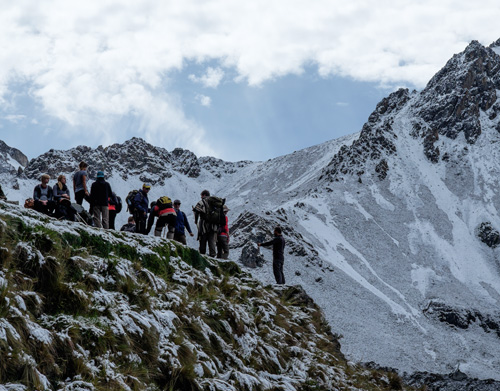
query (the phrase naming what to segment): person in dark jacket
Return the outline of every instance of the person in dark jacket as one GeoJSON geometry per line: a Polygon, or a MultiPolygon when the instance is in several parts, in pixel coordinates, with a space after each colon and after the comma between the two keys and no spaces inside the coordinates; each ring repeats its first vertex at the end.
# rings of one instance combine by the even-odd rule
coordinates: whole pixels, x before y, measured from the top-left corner
{"type": "Polygon", "coordinates": [[[209,252],[209,256],[214,257],[216,256],[216,249],[217,233],[219,226],[206,220],[206,216],[209,208],[207,201],[205,199],[210,196],[210,192],[204,189],[201,193],[201,199],[193,209],[195,217],[195,223],[198,229],[199,250],[200,254],[206,254],[206,248],[208,243],[209,252]]]}
{"type": "Polygon", "coordinates": [[[176,218],[176,212],[172,206],[171,199],[165,196],[159,199],[158,202],[154,202],[151,203],[150,215],[148,219],[147,230],[148,235],[150,231],[154,222],[154,218],[157,217],[156,227],[155,225],[154,235],[160,237],[162,234],[164,228],[167,227],[167,231],[166,236],[167,239],[174,239],[174,234],[176,218]],[[161,199],[165,199],[163,203],[159,202],[161,199]]]}
{"type": "Polygon", "coordinates": [[[113,192],[110,196],[108,200],[109,222],[109,228],[115,230],[115,222],[116,216],[120,211],[121,210],[119,206],[121,202],[120,201],[118,196],[113,192]]]}
{"type": "Polygon", "coordinates": [[[129,216],[128,221],[128,223],[122,226],[120,230],[121,231],[136,233],[136,226],[135,221],[133,216],[129,216]]]}
{"type": "Polygon", "coordinates": [[[63,175],[59,175],[58,182],[54,185],[53,190],[53,197],[56,204],[55,217],[59,218],[63,218],[67,220],[74,221],[75,217],[76,209],[72,208],[70,198],[70,193],[69,189],[66,184],[66,177],[63,175]]]}
{"type": "Polygon", "coordinates": [[[261,246],[265,247],[273,245],[273,270],[277,285],[278,284],[285,284],[285,279],[283,270],[285,241],[282,235],[282,231],[280,227],[276,227],[274,231],[274,238],[267,242],[262,243],[258,243],[259,248],[261,246]]]}
{"type": "Polygon", "coordinates": [[[95,227],[109,229],[109,217],[108,200],[112,193],[111,187],[108,182],[105,181],[103,171],[98,171],[96,181],[92,184],[91,189],[90,196],[91,206],[93,221],[95,227]]]}
{"type": "Polygon", "coordinates": [[[41,183],[34,188],[33,198],[34,200],[34,209],[39,212],[49,215],[53,215],[54,210],[56,205],[53,199],[53,190],[48,184],[50,179],[50,175],[44,174],[41,178],[41,183]]]}
{"type": "Polygon", "coordinates": [[[136,223],[136,233],[147,234],[147,219],[149,202],[148,198],[148,194],[151,188],[151,185],[147,183],[144,183],[141,190],[139,190],[135,197],[133,201],[134,209],[134,219],[136,223]]]}
{"type": "Polygon", "coordinates": [[[185,232],[186,228],[192,238],[194,235],[190,227],[189,222],[184,212],[180,210],[181,202],[180,200],[174,200],[174,209],[177,215],[175,226],[174,236],[173,239],[178,242],[183,243],[181,244],[187,245],[187,242],[185,232]]]}
{"type": "Polygon", "coordinates": [[[225,223],[224,226],[219,227],[217,239],[217,258],[222,259],[228,259],[229,251],[229,237],[228,220],[227,213],[229,209],[225,204],[223,207],[224,219],[225,223]]]}

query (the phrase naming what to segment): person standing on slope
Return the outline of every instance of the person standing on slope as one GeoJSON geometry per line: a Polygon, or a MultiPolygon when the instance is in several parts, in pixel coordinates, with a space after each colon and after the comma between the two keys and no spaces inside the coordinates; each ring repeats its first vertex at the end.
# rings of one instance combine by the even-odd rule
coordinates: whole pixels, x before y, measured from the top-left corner
{"type": "Polygon", "coordinates": [[[104,171],[98,171],[96,181],[92,184],[91,189],[90,196],[92,215],[94,226],[100,228],[109,229],[109,217],[108,200],[112,193],[111,187],[108,182],[104,178],[104,171]]]}
{"type": "Polygon", "coordinates": [[[90,205],[90,198],[87,186],[88,178],[87,170],[88,164],[83,161],[79,165],[79,170],[73,176],[73,185],[75,197],[75,202],[81,206],[84,198],[90,205]]]}
{"type": "Polygon", "coordinates": [[[220,226],[218,231],[217,242],[217,258],[222,259],[228,259],[229,251],[229,237],[228,220],[227,213],[229,209],[225,204],[223,207],[224,219],[225,223],[224,226],[220,226]]]}
{"type": "Polygon", "coordinates": [[[145,182],[142,187],[135,196],[133,201],[134,207],[134,219],[136,223],[136,232],[138,233],[147,235],[147,227],[146,225],[147,221],[148,209],[149,205],[148,194],[151,188],[151,185],[145,182]]]}
{"type": "Polygon", "coordinates": [[[278,284],[285,284],[285,278],[283,270],[284,260],[284,255],[285,241],[282,235],[282,231],[279,226],[274,229],[274,238],[267,242],[262,243],[258,243],[258,246],[261,247],[273,246],[273,270],[277,285],[278,284]]]}
{"type": "Polygon", "coordinates": [[[187,245],[187,242],[185,232],[186,228],[190,236],[194,236],[190,227],[189,222],[184,212],[180,210],[181,201],[177,199],[174,202],[174,209],[177,215],[175,227],[174,235],[173,239],[178,242],[183,243],[181,244],[187,245]]]}
{"type": "Polygon", "coordinates": [[[205,199],[211,196],[209,190],[203,190],[201,193],[201,199],[193,209],[195,216],[195,224],[197,225],[198,229],[199,250],[200,254],[205,254],[207,245],[208,243],[209,251],[209,256],[214,257],[216,256],[216,249],[217,231],[220,225],[208,222],[207,219],[207,215],[209,211],[209,207],[208,203],[205,199]]]}

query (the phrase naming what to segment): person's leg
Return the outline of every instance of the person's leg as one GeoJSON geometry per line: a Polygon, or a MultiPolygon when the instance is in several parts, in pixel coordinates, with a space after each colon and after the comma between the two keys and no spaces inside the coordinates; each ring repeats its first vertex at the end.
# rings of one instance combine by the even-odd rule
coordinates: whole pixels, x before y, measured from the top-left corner
{"type": "Polygon", "coordinates": [[[162,232],[167,222],[166,218],[164,216],[160,216],[157,220],[157,221],[154,232],[154,236],[161,237],[162,232]]]}
{"type": "Polygon", "coordinates": [[[116,210],[109,210],[109,229],[111,229],[115,230],[115,223],[116,215],[116,210]]]}
{"type": "Polygon", "coordinates": [[[169,223],[168,228],[167,239],[174,239],[175,230],[175,226],[170,224],[169,223]]]}
{"type": "Polygon", "coordinates": [[[176,241],[185,245],[187,245],[186,235],[179,234],[175,233],[173,239],[176,241]]]}
{"type": "Polygon", "coordinates": [[[102,228],[101,217],[101,210],[99,206],[93,206],[92,209],[92,215],[94,227],[101,228],[102,228]]]}
{"type": "Polygon", "coordinates": [[[208,235],[209,234],[205,233],[201,235],[200,234],[199,245],[199,250],[200,254],[206,254],[207,239],[208,235]]]}
{"type": "Polygon", "coordinates": [[[75,202],[80,205],[82,205],[83,200],[85,195],[85,191],[83,190],[82,190],[75,193],[75,202]]]}
{"type": "Polygon", "coordinates": [[[216,255],[216,249],[217,233],[215,232],[209,232],[207,235],[207,239],[209,250],[209,254],[211,257],[215,257],[216,255]]]}
{"type": "Polygon", "coordinates": [[[273,260],[273,271],[275,278],[277,284],[284,284],[285,282],[283,271],[283,262],[279,260],[273,260]]]}
{"type": "Polygon", "coordinates": [[[107,204],[106,206],[102,206],[100,207],[102,216],[102,222],[103,228],[108,229],[109,229],[109,210],[107,204]]]}
{"type": "Polygon", "coordinates": [[[222,258],[223,259],[227,260],[228,258],[229,252],[229,248],[228,237],[224,235],[222,237],[222,258]]]}
{"type": "Polygon", "coordinates": [[[216,245],[217,249],[217,253],[216,257],[219,259],[222,258],[223,248],[222,240],[223,236],[221,235],[220,234],[217,238],[217,242],[216,245]]]}

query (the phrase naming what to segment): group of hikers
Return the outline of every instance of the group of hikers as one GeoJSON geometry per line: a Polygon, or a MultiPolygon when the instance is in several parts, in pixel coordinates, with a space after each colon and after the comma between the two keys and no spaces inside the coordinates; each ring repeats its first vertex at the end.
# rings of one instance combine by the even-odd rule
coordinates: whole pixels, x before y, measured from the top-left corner
{"type": "MultiPolygon", "coordinates": [[[[113,192],[109,183],[105,179],[104,171],[98,171],[95,180],[88,191],[88,164],[82,161],[79,165],[79,169],[73,176],[73,189],[76,203],[72,203],[66,177],[60,174],[54,187],[49,186],[50,176],[46,174],[41,176],[41,183],[34,188],[33,197],[26,200],[25,207],[32,208],[42,213],[58,218],[73,221],[80,219],[87,214],[82,205],[84,199],[89,203],[91,217],[85,222],[99,228],[115,229],[115,217],[122,209],[122,199],[113,192]]],[[[181,201],[177,199],[173,201],[167,196],[160,197],[157,201],[149,202],[148,195],[152,186],[145,182],[140,190],[131,190],[126,198],[127,208],[131,215],[120,230],[148,235],[156,221],[154,236],[162,236],[162,232],[166,229],[166,237],[186,245],[186,229],[190,236],[194,236],[185,213],[180,209],[181,201]]],[[[199,253],[206,254],[207,245],[210,257],[227,259],[229,254],[228,208],[224,199],[212,196],[208,190],[203,190],[200,195],[202,199],[192,208],[195,218],[195,224],[198,229],[199,253]]],[[[277,284],[286,284],[283,271],[285,242],[281,229],[278,225],[274,230],[274,239],[263,243],[257,243],[258,246],[273,246],[273,271],[277,284]]],[[[6,196],[1,191],[0,200],[6,196]]]]}
{"type": "MultiPolygon", "coordinates": [[[[86,213],[82,206],[84,200],[89,202],[91,219],[87,222],[98,228],[115,229],[115,223],[116,215],[123,209],[122,200],[112,189],[110,184],[105,180],[104,171],[98,171],[89,191],[88,164],[82,161],[79,165],[79,169],[73,176],[73,189],[75,197],[75,205],[70,200],[70,193],[65,175],[59,175],[57,182],[53,187],[49,186],[50,176],[46,174],[41,176],[41,183],[35,186],[32,199],[26,200],[25,206],[54,217],[74,221],[83,217],[86,213]]],[[[186,215],[181,209],[181,201],[176,199],[172,202],[171,198],[164,196],[150,203],[148,197],[151,187],[150,183],[144,183],[141,189],[130,191],[125,200],[130,216],[127,223],[119,230],[148,235],[154,224],[154,236],[161,236],[165,229],[167,239],[172,239],[186,245],[186,229],[190,236],[194,236],[186,215]]],[[[201,254],[206,254],[207,244],[210,256],[227,260],[229,253],[229,234],[227,213],[229,209],[225,204],[225,200],[218,197],[211,197],[209,190],[202,190],[201,199],[193,209],[198,232],[199,250],[201,254]]]]}

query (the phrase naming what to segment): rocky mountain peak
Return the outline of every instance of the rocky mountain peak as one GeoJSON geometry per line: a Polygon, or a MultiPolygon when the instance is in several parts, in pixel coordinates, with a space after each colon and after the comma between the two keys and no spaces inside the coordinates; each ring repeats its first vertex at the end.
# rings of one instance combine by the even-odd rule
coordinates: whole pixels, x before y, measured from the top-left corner
{"type": "Polygon", "coordinates": [[[467,143],[474,144],[482,133],[484,127],[493,128],[500,132],[500,103],[497,98],[497,92],[500,88],[500,57],[494,49],[500,50],[500,39],[489,47],[485,47],[477,41],[472,41],[463,52],[453,56],[446,64],[430,81],[424,90],[419,93],[411,93],[407,90],[401,89],[391,94],[380,102],[363,127],[359,137],[351,146],[343,146],[323,171],[321,178],[329,182],[342,179],[347,174],[357,176],[361,181],[361,176],[368,171],[382,179],[386,178],[389,167],[388,157],[396,153],[396,147],[394,141],[401,132],[409,133],[413,137],[422,140],[423,153],[432,162],[437,163],[441,157],[441,152],[436,144],[441,135],[454,140],[462,133],[467,143]],[[412,125],[412,129],[399,130],[393,129],[394,118],[399,114],[405,106],[409,108],[404,114],[412,125]],[[488,121],[485,125],[482,113],[486,114],[488,121]]]}
{"type": "Polygon", "coordinates": [[[367,161],[370,160],[375,162],[374,167],[376,172],[380,179],[384,179],[387,171],[387,162],[385,157],[396,153],[396,148],[393,141],[397,137],[393,130],[393,118],[406,104],[409,100],[411,95],[408,89],[400,89],[382,100],[370,116],[367,123],[365,123],[358,139],[353,142],[351,146],[343,146],[326,167],[320,179],[325,179],[328,181],[339,180],[343,174],[351,174],[360,177],[365,173],[367,161]]]}
{"type": "Polygon", "coordinates": [[[422,92],[419,100],[416,105],[416,113],[425,123],[425,129],[420,133],[424,138],[431,134],[437,133],[453,139],[463,133],[468,144],[474,144],[482,131],[482,125],[480,121],[480,113],[489,111],[490,119],[495,119],[500,109],[500,105],[497,101],[497,91],[500,87],[500,58],[491,48],[487,48],[474,40],[462,53],[454,55],[448,62],[431,80],[427,86],[422,92]]]}
{"type": "Polygon", "coordinates": [[[0,140],[0,174],[5,173],[9,174],[14,175],[22,171],[24,167],[28,166],[28,159],[22,152],[15,148],[10,147],[4,142],[0,140]]]}

